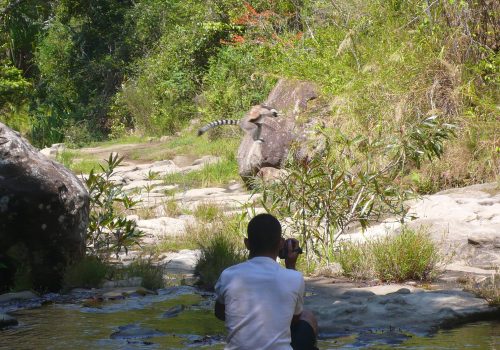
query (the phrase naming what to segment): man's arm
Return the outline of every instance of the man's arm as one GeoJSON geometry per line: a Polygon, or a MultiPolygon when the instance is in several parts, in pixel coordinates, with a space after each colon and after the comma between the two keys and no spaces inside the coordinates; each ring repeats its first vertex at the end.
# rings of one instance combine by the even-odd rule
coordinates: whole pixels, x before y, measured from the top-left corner
{"type": "Polygon", "coordinates": [[[216,301],[215,306],[215,311],[214,309],[215,316],[219,319],[223,321],[225,321],[225,305],[216,301]]]}

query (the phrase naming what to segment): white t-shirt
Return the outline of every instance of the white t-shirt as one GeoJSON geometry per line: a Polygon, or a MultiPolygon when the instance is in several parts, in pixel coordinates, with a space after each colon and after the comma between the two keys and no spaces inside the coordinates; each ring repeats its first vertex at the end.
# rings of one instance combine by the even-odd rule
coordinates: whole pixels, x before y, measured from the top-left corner
{"type": "Polygon", "coordinates": [[[226,350],[241,349],[258,350],[291,350],[291,344],[290,326],[293,315],[302,313],[305,284],[301,272],[284,268],[275,261],[267,257],[255,257],[245,262],[231,267],[223,271],[215,287],[218,302],[225,305],[225,322],[228,332],[226,350]]]}

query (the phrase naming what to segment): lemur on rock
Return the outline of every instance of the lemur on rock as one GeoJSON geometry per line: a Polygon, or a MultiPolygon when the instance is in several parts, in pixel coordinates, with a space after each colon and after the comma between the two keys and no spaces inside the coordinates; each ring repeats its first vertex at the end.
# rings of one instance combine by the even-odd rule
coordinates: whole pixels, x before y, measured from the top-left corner
{"type": "Polygon", "coordinates": [[[238,120],[230,119],[223,119],[214,121],[202,127],[198,131],[198,136],[200,136],[210,129],[216,127],[223,125],[239,125],[246,132],[253,132],[252,137],[254,141],[263,142],[265,141],[261,138],[262,126],[263,122],[266,117],[278,117],[278,111],[275,109],[265,105],[260,104],[252,107],[249,113],[245,115],[242,119],[238,120]]]}

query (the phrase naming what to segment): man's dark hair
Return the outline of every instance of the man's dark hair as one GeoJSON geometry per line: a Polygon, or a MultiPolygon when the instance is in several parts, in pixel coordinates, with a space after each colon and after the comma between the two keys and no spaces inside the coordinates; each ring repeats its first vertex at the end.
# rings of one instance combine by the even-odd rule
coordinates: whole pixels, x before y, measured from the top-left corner
{"type": "Polygon", "coordinates": [[[278,245],[281,238],[282,230],[281,225],[275,217],[269,214],[260,214],[251,219],[248,225],[247,234],[250,252],[254,254],[259,254],[272,252],[278,245]]]}

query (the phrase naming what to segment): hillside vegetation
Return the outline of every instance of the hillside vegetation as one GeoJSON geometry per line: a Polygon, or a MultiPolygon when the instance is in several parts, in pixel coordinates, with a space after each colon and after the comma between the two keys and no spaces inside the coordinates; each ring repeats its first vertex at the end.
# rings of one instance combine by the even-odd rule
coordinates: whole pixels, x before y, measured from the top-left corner
{"type": "MultiPolygon", "coordinates": [[[[499,174],[500,140],[500,4],[492,0],[253,0],[187,1],[165,0],[96,0],[0,0],[0,121],[20,131],[39,147],[62,141],[77,147],[92,142],[134,134],[150,136],[172,134],[188,125],[191,118],[207,121],[222,117],[240,117],[254,104],[262,102],[280,76],[316,82],[321,90],[321,107],[311,111],[326,126],[350,137],[361,135],[369,139],[404,130],[431,116],[436,116],[439,123],[456,125],[456,137],[446,141],[440,160],[421,163],[407,177],[424,194],[444,188],[494,180],[499,174]]],[[[231,134],[215,134],[211,137],[235,137],[231,134]]]]}

